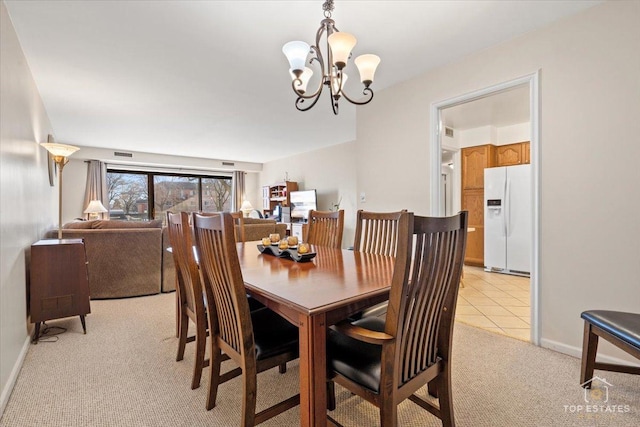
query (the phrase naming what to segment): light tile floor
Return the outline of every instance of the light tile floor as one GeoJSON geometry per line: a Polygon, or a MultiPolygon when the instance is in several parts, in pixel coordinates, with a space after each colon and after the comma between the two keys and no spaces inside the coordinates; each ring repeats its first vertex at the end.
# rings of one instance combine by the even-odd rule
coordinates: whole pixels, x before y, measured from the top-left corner
{"type": "Polygon", "coordinates": [[[530,278],[486,272],[480,267],[464,266],[464,287],[460,287],[455,319],[461,322],[490,331],[502,334],[525,341],[530,341],[530,278]]]}

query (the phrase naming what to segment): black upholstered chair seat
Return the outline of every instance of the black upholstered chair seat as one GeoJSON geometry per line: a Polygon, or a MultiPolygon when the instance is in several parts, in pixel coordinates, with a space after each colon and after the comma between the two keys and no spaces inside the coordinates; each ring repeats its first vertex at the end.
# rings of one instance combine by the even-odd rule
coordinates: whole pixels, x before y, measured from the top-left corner
{"type": "Polygon", "coordinates": [[[639,349],[640,349],[640,314],[623,312],[600,310],[593,310],[582,312],[581,317],[595,326],[607,332],[613,336],[639,349]]]}
{"type": "Polygon", "coordinates": [[[256,356],[258,360],[269,358],[273,356],[289,352],[297,355],[299,350],[299,332],[298,328],[268,308],[264,308],[251,312],[251,316],[256,352],[256,356]]]}
{"type": "MultiPolygon", "coordinates": [[[[380,389],[381,359],[381,346],[367,343],[357,340],[330,329],[327,344],[328,368],[335,371],[357,383],[362,385],[374,392],[378,393],[380,389]]],[[[352,322],[354,325],[378,332],[383,332],[385,323],[382,318],[371,316],[352,322]]]]}

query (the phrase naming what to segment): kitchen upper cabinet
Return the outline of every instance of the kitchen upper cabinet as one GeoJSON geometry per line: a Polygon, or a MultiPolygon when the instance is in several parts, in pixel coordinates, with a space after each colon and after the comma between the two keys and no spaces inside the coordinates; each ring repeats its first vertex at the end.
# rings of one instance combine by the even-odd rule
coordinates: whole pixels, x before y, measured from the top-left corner
{"type": "Polygon", "coordinates": [[[497,146],[495,150],[496,154],[496,166],[510,166],[530,163],[529,146],[529,142],[522,142],[507,145],[497,146]]]}
{"type": "Polygon", "coordinates": [[[473,189],[484,189],[484,169],[488,167],[493,167],[495,162],[495,146],[487,144],[486,145],[464,148],[462,150],[462,190],[473,189]]]}

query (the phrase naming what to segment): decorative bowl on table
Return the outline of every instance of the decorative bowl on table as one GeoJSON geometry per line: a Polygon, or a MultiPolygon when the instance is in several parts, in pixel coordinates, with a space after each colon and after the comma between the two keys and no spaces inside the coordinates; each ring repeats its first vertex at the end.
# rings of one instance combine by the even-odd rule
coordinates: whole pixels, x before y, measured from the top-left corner
{"type": "Polygon", "coordinates": [[[264,254],[275,255],[273,256],[284,258],[289,258],[297,262],[304,262],[309,261],[314,258],[317,254],[315,252],[299,253],[297,248],[292,248],[280,249],[279,247],[271,245],[267,246],[258,243],[257,247],[260,252],[264,254]]]}

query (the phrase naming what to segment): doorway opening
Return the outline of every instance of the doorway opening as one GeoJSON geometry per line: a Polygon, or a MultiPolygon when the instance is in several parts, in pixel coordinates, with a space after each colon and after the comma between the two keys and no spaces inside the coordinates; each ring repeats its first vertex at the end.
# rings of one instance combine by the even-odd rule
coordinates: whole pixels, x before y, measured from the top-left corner
{"type": "MultiPolygon", "coordinates": [[[[465,267],[465,282],[469,285],[461,291],[461,295],[467,295],[464,304],[470,307],[462,308],[458,304],[459,313],[478,313],[477,320],[486,323],[482,327],[504,333],[508,330],[514,334],[507,334],[539,345],[539,282],[539,75],[539,71],[526,76],[436,103],[431,105],[431,197],[431,214],[436,216],[449,215],[459,211],[462,205],[461,150],[465,143],[473,145],[473,138],[490,143],[504,144],[510,133],[526,131],[529,142],[527,153],[530,158],[530,214],[530,278],[505,275],[484,271],[484,261],[481,256],[475,267],[465,267]],[[499,119],[491,116],[495,102],[503,102],[510,97],[516,97],[525,93],[526,122],[511,129],[504,128],[500,141],[495,128],[501,129],[499,119]],[[472,129],[474,119],[478,128],[468,132],[465,142],[456,141],[456,126],[472,129]],[[528,321],[529,328],[524,333],[508,326],[513,324],[524,330],[522,321],[528,321]],[[466,115],[466,124],[462,119],[466,115]]],[[[476,237],[484,237],[484,223],[482,219],[477,227],[471,227],[471,218],[469,234],[481,232],[476,237]]],[[[484,213],[485,200],[478,200],[478,208],[484,213]]],[[[474,244],[482,246],[484,240],[480,238],[474,244]]]]}

